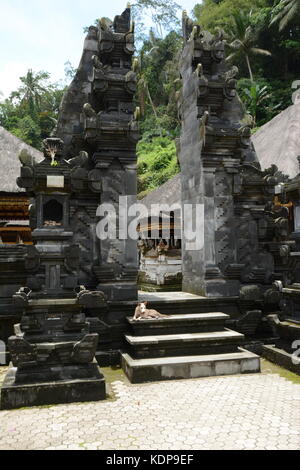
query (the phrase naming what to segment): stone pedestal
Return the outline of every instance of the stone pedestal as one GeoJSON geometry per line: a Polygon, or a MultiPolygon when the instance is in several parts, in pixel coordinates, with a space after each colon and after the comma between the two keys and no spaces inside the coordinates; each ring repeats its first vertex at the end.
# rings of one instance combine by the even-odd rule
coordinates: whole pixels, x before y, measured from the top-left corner
{"type": "MultiPolygon", "coordinates": [[[[86,401],[102,400],[106,398],[105,381],[98,367],[95,358],[99,337],[97,333],[90,333],[90,325],[85,316],[86,309],[101,311],[106,305],[104,293],[91,291],[79,284],[79,262],[81,254],[80,247],[73,243],[73,233],[70,227],[70,199],[73,195],[72,182],[74,171],[72,164],[64,160],[62,155],[63,143],[60,139],[52,138],[44,140],[44,152],[45,160],[39,164],[24,162],[18,184],[30,191],[34,201],[31,215],[33,246],[28,246],[24,255],[27,274],[26,285],[13,295],[14,304],[21,311],[21,323],[14,326],[15,334],[8,339],[8,346],[12,363],[1,390],[1,409],[10,409],[22,407],[86,401]]],[[[78,164],[84,165],[88,157],[84,153],[78,164]]]]}
{"type": "Polygon", "coordinates": [[[0,409],[5,410],[36,406],[51,405],[78,402],[86,402],[97,401],[106,399],[106,393],[105,380],[99,369],[97,362],[95,361],[88,365],[77,365],[41,367],[31,369],[27,371],[27,374],[23,374],[23,384],[18,375],[18,369],[14,367],[10,368],[5,378],[1,391],[1,398],[0,409]]]}

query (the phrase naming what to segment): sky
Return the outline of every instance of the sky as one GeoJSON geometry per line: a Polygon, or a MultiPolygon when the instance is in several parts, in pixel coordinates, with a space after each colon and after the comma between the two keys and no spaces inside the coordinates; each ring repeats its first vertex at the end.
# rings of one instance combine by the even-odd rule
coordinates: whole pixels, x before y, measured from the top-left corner
{"type": "MultiPolygon", "coordinates": [[[[70,61],[73,67],[77,68],[80,60],[85,36],[83,28],[94,23],[97,18],[104,17],[112,18],[126,8],[127,0],[0,0],[0,99],[9,96],[10,92],[18,88],[20,84],[19,77],[25,75],[30,68],[36,71],[46,71],[50,73],[52,82],[64,79],[65,62],[70,61]]],[[[198,0],[176,0],[182,9],[190,12],[198,0]]]]}

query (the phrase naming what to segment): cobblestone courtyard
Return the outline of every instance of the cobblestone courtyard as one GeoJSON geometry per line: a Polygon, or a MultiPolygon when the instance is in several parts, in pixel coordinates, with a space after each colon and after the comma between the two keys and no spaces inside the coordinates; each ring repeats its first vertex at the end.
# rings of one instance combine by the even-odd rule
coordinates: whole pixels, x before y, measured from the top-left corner
{"type": "MultiPolygon", "coordinates": [[[[113,374],[106,370],[107,380],[110,384],[110,399],[104,402],[65,405],[0,412],[0,450],[13,449],[62,449],[137,450],[142,449],[159,450],[266,449],[300,449],[300,380],[287,378],[277,374],[277,368],[263,361],[263,374],[165,382],[131,386],[120,371],[113,374]]],[[[3,377],[5,369],[1,368],[0,373],[3,377]]]]}

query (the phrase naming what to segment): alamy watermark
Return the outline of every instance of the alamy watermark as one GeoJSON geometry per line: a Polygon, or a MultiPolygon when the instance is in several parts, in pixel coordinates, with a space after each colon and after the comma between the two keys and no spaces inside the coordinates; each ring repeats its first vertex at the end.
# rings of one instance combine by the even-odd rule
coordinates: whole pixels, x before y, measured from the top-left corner
{"type": "Polygon", "coordinates": [[[6,363],[6,344],[2,341],[0,341],[0,365],[5,365],[6,363]]]}
{"type": "Polygon", "coordinates": [[[185,244],[185,249],[189,251],[201,250],[204,245],[204,204],[175,204],[171,205],[163,204],[152,204],[150,208],[140,203],[132,203],[132,197],[128,196],[120,196],[118,204],[103,203],[98,207],[96,215],[100,218],[96,228],[97,237],[101,240],[139,240],[140,238],[163,239],[170,239],[171,235],[176,239],[183,239],[185,244]],[[142,231],[140,226],[144,226],[142,231]]]}
{"type": "Polygon", "coordinates": [[[295,340],[292,344],[292,349],[295,350],[296,350],[292,355],[292,363],[295,365],[299,365],[300,363],[300,338],[299,340],[295,340]]]}

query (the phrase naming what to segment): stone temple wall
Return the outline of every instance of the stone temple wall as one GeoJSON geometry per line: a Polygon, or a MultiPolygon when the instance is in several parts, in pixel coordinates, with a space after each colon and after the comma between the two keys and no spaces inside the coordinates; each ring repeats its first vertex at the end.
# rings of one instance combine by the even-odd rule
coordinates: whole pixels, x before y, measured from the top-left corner
{"type": "Polygon", "coordinates": [[[102,18],[97,26],[90,27],[84,46],[82,58],[76,75],[62,101],[57,128],[54,134],[65,142],[65,158],[75,158],[82,152],[87,152],[89,158],[78,178],[78,189],[75,199],[71,201],[71,227],[75,235],[74,240],[81,248],[80,280],[86,287],[103,291],[106,295],[109,301],[126,300],[135,300],[137,296],[137,274],[138,266],[137,243],[133,240],[120,240],[118,233],[118,222],[119,196],[127,197],[128,204],[135,202],[137,193],[136,146],[138,139],[138,113],[135,109],[134,98],[136,83],[135,65],[133,59],[134,49],[134,25],[131,19],[131,12],[129,7],[112,22],[102,18]],[[117,236],[115,240],[99,240],[96,234],[96,227],[100,220],[96,215],[99,204],[110,204],[115,207],[117,215],[117,236]]]}
{"type": "Polygon", "coordinates": [[[246,121],[244,108],[236,92],[236,77],[239,70],[235,67],[228,68],[225,62],[225,43],[222,30],[214,36],[204,31],[184,14],[183,19],[184,46],[180,67],[183,84],[179,105],[182,122],[182,129],[179,158],[181,167],[182,183],[182,204],[204,204],[204,219],[200,230],[204,243],[203,247],[193,251],[187,250],[187,240],[183,235],[183,291],[214,297],[238,297],[247,291],[258,292],[260,296],[268,293],[273,280],[282,278],[287,274],[288,264],[284,258],[284,252],[281,248],[287,241],[287,214],[278,212],[273,204],[276,179],[266,172],[262,172],[251,140],[251,130],[246,121]]]}

